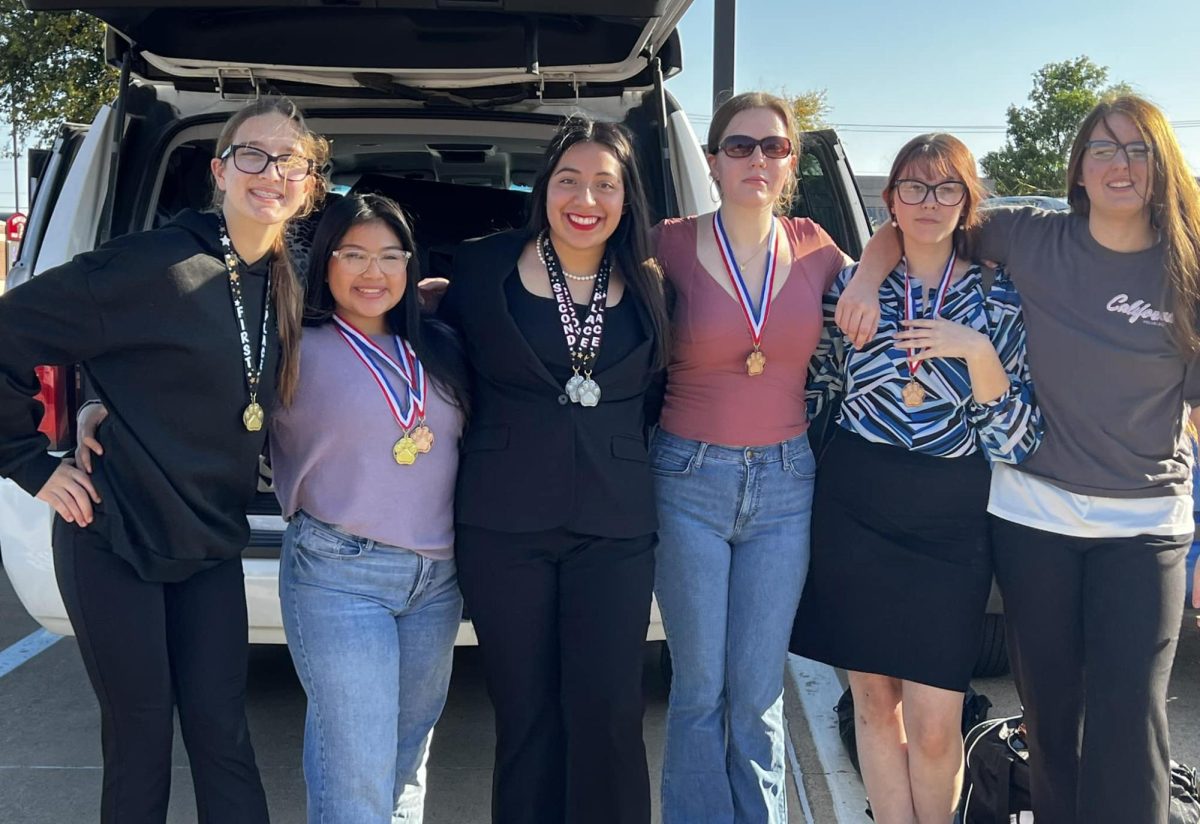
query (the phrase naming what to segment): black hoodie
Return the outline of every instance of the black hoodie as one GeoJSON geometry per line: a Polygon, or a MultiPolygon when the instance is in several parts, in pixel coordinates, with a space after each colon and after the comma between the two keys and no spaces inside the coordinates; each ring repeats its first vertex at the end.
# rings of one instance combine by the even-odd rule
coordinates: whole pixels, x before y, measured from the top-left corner
{"type": "MultiPolygon", "coordinates": [[[[47,452],[48,440],[35,430],[44,410],[32,396],[39,390],[33,367],[79,363],[110,413],[97,434],[106,451],[95,459],[93,479],[102,502],[89,529],[99,531],[145,580],[175,582],[240,554],[250,537],[245,508],[256,493],[258,461],[266,431],[247,432],[240,417],[249,400],[239,337],[214,214],[185,211],[159,230],[123,236],[40,275],[0,297],[0,476],[9,477],[31,494],[37,494],[60,461],[47,452]]],[[[241,268],[247,328],[257,361],[268,259],[241,268]]],[[[269,414],[274,404],[279,350],[273,311],[258,400],[269,414]]]]}

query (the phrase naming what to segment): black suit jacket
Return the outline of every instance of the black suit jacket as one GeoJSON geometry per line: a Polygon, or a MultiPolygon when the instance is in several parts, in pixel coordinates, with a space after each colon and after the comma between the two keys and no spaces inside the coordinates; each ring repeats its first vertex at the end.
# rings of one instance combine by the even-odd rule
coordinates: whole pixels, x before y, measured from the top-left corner
{"type": "Polygon", "coordinates": [[[462,443],[456,498],[456,517],[460,523],[506,532],[533,532],[564,527],[578,533],[613,538],[633,537],[652,533],[657,527],[652,481],[647,462],[644,411],[644,398],[653,378],[654,331],[644,305],[637,306],[646,339],[625,358],[594,376],[602,388],[602,402],[590,409],[572,403],[528,343],[509,311],[504,286],[507,277],[516,277],[516,264],[531,233],[520,229],[465,243],[456,255],[451,284],[442,302],[442,316],[461,332],[473,372],[471,418],[462,443]]]}

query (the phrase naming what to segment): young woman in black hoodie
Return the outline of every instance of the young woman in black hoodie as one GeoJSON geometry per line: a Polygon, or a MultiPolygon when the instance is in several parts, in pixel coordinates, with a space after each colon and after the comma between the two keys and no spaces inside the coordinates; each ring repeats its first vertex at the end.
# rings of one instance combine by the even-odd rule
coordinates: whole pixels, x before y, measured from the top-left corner
{"type": "Polygon", "coordinates": [[[249,539],[246,507],[256,492],[257,466],[268,418],[277,398],[286,402],[297,384],[301,289],[282,249],[285,222],[312,207],[324,191],[319,176],[328,147],[308,130],[291,101],[264,98],[234,113],[221,133],[212,162],[217,212],[185,211],[161,229],[124,236],[37,277],[0,298],[0,473],[54,508],[53,546],[57,580],[101,711],[104,766],[101,822],[165,822],[170,781],[173,714],[176,707],[193,774],[199,822],[266,822],[269,817],[244,715],[247,620],[240,553],[249,539]],[[93,459],[92,475],[51,455],[37,427],[41,414],[35,365],[79,363],[108,410],[99,435],[106,452],[93,459]]]}

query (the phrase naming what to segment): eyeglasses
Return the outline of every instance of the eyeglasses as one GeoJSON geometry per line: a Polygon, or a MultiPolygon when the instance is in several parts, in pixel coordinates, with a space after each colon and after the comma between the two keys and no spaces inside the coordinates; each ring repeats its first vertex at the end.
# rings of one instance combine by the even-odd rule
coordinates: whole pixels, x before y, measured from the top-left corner
{"type": "Polygon", "coordinates": [[[792,154],[792,143],[787,137],[779,136],[769,136],[761,139],[757,139],[744,135],[730,135],[723,140],[715,150],[711,150],[709,154],[715,154],[719,151],[724,152],[730,158],[745,158],[752,155],[756,147],[760,147],[764,156],[773,159],[782,159],[792,154]]]}
{"type": "Polygon", "coordinates": [[[967,185],[960,181],[946,181],[936,184],[930,184],[914,179],[901,179],[896,181],[894,188],[901,202],[908,205],[919,205],[924,203],[932,190],[936,202],[944,206],[950,207],[960,205],[967,193],[967,185]]]}
{"type": "Polygon", "coordinates": [[[1123,151],[1129,163],[1145,163],[1152,152],[1152,146],[1144,141],[1137,141],[1125,144],[1102,139],[1089,141],[1085,144],[1088,156],[1094,160],[1107,163],[1114,159],[1118,151],[1123,151]]]}
{"type": "Polygon", "coordinates": [[[270,164],[274,164],[279,173],[288,181],[302,181],[314,171],[314,160],[291,154],[272,155],[258,148],[244,144],[232,144],[219,156],[222,161],[232,156],[235,167],[244,174],[261,174],[270,164]]]}
{"type": "Polygon", "coordinates": [[[412,256],[412,252],[405,250],[389,250],[377,255],[368,253],[360,249],[334,249],[330,255],[343,266],[347,274],[356,276],[365,273],[373,260],[376,264],[381,273],[387,276],[394,276],[406,273],[408,263],[412,256]]]}

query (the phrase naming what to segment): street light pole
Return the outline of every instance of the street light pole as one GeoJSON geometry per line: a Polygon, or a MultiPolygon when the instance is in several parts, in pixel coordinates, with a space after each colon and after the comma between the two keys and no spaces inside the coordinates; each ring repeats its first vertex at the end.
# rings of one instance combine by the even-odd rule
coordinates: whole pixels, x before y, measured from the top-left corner
{"type": "Polygon", "coordinates": [[[733,95],[735,84],[735,46],[736,0],[714,0],[713,73],[713,111],[733,95]]]}

